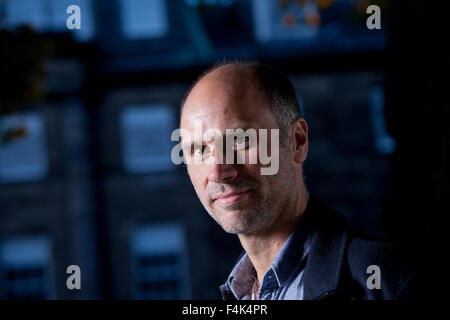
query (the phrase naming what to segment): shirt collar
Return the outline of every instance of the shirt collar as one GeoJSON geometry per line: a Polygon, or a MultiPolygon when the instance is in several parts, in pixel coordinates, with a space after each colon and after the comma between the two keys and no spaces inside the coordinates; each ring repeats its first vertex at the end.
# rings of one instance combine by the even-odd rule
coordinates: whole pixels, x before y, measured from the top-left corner
{"type": "Polygon", "coordinates": [[[251,289],[256,279],[256,272],[246,252],[234,267],[227,280],[229,288],[237,299],[241,300],[250,299],[251,289]]]}
{"type": "Polygon", "coordinates": [[[274,273],[279,286],[282,287],[295,271],[298,271],[299,266],[303,263],[309,250],[310,244],[312,226],[309,221],[309,217],[308,210],[306,209],[301,219],[297,224],[293,231],[271,263],[271,268],[274,273]]]}

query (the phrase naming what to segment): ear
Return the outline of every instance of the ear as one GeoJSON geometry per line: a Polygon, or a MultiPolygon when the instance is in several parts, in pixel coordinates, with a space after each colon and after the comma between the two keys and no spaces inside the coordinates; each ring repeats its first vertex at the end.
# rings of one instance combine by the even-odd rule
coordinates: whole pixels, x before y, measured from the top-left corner
{"type": "Polygon", "coordinates": [[[300,117],[292,124],[291,129],[291,136],[293,156],[294,161],[298,163],[303,163],[307,157],[309,140],[308,139],[308,127],[306,122],[304,118],[300,117]]]}

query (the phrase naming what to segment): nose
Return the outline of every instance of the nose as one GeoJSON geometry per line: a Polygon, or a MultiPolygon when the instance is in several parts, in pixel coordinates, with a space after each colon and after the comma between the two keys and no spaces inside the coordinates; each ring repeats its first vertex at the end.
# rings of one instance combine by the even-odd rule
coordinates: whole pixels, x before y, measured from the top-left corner
{"type": "Polygon", "coordinates": [[[213,182],[220,183],[228,182],[233,180],[237,177],[238,173],[234,165],[233,164],[229,164],[223,163],[225,164],[213,163],[215,164],[211,164],[209,169],[210,171],[208,175],[208,180],[213,182]]]}

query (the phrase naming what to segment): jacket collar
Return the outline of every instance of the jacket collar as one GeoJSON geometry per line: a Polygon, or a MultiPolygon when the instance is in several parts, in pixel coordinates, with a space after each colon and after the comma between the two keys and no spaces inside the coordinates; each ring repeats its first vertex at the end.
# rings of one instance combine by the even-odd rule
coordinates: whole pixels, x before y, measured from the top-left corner
{"type": "Polygon", "coordinates": [[[319,299],[328,295],[338,290],[347,243],[348,235],[346,222],[344,217],[330,208],[318,199],[311,197],[309,205],[311,205],[311,217],[314,221],[316,226],[312,239],[311,247],[308,255],[307,262],[304,273],[304,299],[307,300],[319,299]]]}

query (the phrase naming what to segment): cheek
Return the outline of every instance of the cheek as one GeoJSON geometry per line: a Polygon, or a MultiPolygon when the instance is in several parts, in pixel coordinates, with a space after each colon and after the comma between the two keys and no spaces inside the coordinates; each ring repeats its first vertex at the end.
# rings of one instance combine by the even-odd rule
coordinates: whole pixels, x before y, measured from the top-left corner
{"type": "Polygon", "coordinates": [[[249,148],[245,153],[245,165],[249,167],[256,168],[260,166],[258,152],[258,148],[256,147],[252,147],[254,148],[249,148]]]}
{"type": "Polygon", "coordinates": [[[254,148],[250,148],[247,153],[247,163],[250,163],[255,164],[255,161],[257,164],[258,158],[258,148],[256,147],[252,147],[254,148]]]}
{"type": "Polygon", "coordinates": [[[206,171],[199,165],[192,165],[188,166],[188,174],[195,189],[199,194],[203,193],[203,189],[207,188],[206,187],[207,180],[205,175],[204,174],[206,171]]]}

